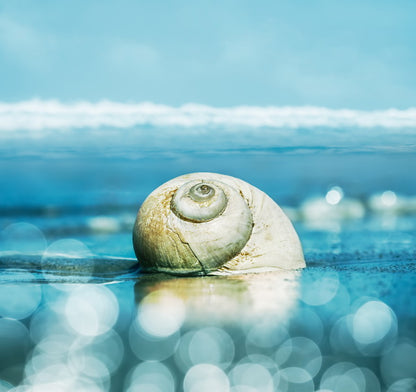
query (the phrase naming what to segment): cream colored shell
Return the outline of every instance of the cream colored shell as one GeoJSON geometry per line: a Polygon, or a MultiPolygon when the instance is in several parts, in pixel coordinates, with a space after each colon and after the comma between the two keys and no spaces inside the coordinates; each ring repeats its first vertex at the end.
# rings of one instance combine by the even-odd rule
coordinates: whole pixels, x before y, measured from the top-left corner
{"type": "Polygon", "coordinates": [[[242,272],[255,272],[279,269],[297,269],[305,266],[301,244],[292,224],[277,204],[262,191],[239,179],[224,175],[212,173],[192,173],[175,178],[162,185],[151,193],[140,208],[133,230],[133,242],[136,255],[144,271],[158,271],[176,274],[222,274],[242,272]],[[201,199],[188,194],[191,189],[200,188],[199,184],[203,185],[201,199]],[[214,194],[204,199],[208,191],[214,194]],[[212,207],[215,213],[204,211],[212,207]],[[196,199],[196,206],[193,206],[192,198],[196,199]],[[181,208],[185,211],[182,217],[181,208]]]}

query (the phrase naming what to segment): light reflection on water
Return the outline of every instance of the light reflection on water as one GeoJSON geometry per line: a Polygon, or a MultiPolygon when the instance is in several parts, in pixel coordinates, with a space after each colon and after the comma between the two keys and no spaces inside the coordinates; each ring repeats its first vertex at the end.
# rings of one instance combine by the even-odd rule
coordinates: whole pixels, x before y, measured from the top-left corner
{"type": "MultiPolygon", "coordinates": [[[[393,289],[388,296],[370,297],[348,281],[350,273],[356,274],[355,279],[366,281],[367,286],[383,291],[386,277],[377,276],[372,272],[349,271],[325,272],[318,267],[312,267],[298,274],[274,273],[220,277],[177,278],[160,275],[144,275],[135,282],[129,281],[112,284],[81,283],[77,284],[52,284],[26,283],[1,285],[0,354],[0,390],[27,391],[68,391],[72,390],[99,391],[317,391],[395,391],[403,385],[411,389],[416,375],[415,363],[416,347],[415,312],[407,314],[401,303],[395,302],[393,289]],[[9,307],[4,305],[17,290],[23,290],[24,297],[33,301],[16,301],[9,307]],[[228,299],[220,296],[223,308],[218,309],[220,316],[215,317],[219,293],[223,293],[228,286],[228,299]],[[317,275],[321,277],[316,283],[313,278],[317,275]],[[319,285],[320,295],[314,295],[319,285]],[[330,311],[339,305],[338,312],[330,311]]],[[[409,294],[414,290],[410,280],[401,274],[395,278],[409,294]]]]}
{"type": "MultiPolygon", "coordinates": [[[[71,160],[69,167],[70,177],[61,176],[63,163],[52,181],[48,181],[54,169],[40,165],[37,201],[26,200],[28,181],[21,181],[21,199],[11,211],[3,207],[4,216],[0,216],[0,391],[146,391],[155,392],[186,391],[230,391],[235,392],[272,391],[393,392],[414,390],[416,382],[415,244],[416,206],[411,184],[396,175],[403,171],[400,165],[388,176],[403,187],[384,186],[388,180],[368,166],[357,176],[351,168],[343,169],[345,158],[351,165],[359,156],[328,159],[334,168],[322,157],[307,160],[288,157],[258,155],[247,160],[243,159],[234,162],[237,172],[243,172],[270,187],[294,222],[303,244],[309,268],[299,272],[220,277],[180,278],[157,275],[138,276],[131,268],[134,264],[130,233],[139,202],[163,176],[172,177],[166,157],[152,172],[132,169],[134,162],[106,162],[104,172],[116,180],[104,179],[104,175],[93,177],[98,170],[82,161],[78,166],[71,160]],[[312,161],[312,178],[303,175],[307,163],[312,161]],[[271,180],[270,167],[285,167],[271,180]],[[384,180],[367,185],[367,179],[375,175],[384,180]],[[361,177],[359,186],[348,187],[354,177],[361,177]],[[43,203],[45,194],[52,205],[43,203]],[[88,205],[83,209],[73,201],[88,205]],[[112,172],[109,167],[124,166],[112,172]],[[135,181],[137,173],[141,173],[140,181],[135,181]]],[[[172,172],[185,168],[206,169],[206,157],[188,158],[183,155],[172,164],[172,172]]],[[[16,170],[26,171],[29,166],[19,163],[16,170]]],[[[215,170],[216,154],[209,167],[215,170]]],[[[147,161],[137,165],[142,168],[150,166],[147,161]]]]}

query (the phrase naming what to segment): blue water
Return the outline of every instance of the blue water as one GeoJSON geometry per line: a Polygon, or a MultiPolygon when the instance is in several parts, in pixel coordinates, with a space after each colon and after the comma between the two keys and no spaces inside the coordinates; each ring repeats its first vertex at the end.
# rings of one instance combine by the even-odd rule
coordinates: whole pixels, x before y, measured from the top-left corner
{"type": "Polygon", "coordinates": [[[335,391],[414,391],[416,383],[416,269],[416,185],[412,170],[416,165],[414,130],[318,128],[246,128],[240,133],[223,131],[219,128],[173,128],[148,125],[125,128],[89,128],[46,132],[38,136],[21,131],[1,135],[0,188],[0,390],[27,391],[32,386],[41,390],[142,391],[313,391],[321,389],[335,391]],[[178,278],[161,275],[139,275],[131,242],[131,229],[140,204],[155,187],[176,176],[195,171],[212,171],[239,177],[268,193],[289,214],[301,239],[308,267],[303,271],[287,275],[255,275],[247,277],[178,278]],[[331,190],[341,197],[333,206],[327,201],[331,190]],[[118,266],[111,274],[101,268],[105,262],[118,266]],[[56,262],[68,265],[64,272],[53,269],[56,262]]]}

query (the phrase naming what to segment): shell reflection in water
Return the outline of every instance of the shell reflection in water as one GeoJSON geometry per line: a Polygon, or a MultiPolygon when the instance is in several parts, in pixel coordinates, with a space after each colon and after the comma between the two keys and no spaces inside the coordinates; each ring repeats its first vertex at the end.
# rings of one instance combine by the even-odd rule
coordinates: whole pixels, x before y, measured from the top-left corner
{"type": "Polygon", "coordinates": [[[290,221],[276,203],[262,191],[241,180],[229,176],[211,173],[194,173],[178,177],[162,185],[150,194],[141,207],[136,220],[133,232],[133,242],[136,255],[144,271],[154,271],[178,274],[226,274],[238,272],[267,271],[279,269],[291,270],[305,267],[302,249],[299,239],[290,221]]]}
{"type": "Polygon", "coordinates": [[[283,322],[289,319],[296,307],[300,294],[300,271],[274,271],[257,274],[244,274],[236,275],[178,278],[163,274],[149,274],[141,275],[135,285],[135,299],[139,307],[152,305],[155,310],[152,314],[155,319],[166,317],[162,313],[167,297],[169,300],[169,310],[174,313],[180,313],[182,323],[213,323],[239,325],[246,322],[251,323],[261,317],[283,322]],[[172,309],[173,305],[180,311],[172,309]],[[161,310],[159,316],[157,309],[161,310]]]}

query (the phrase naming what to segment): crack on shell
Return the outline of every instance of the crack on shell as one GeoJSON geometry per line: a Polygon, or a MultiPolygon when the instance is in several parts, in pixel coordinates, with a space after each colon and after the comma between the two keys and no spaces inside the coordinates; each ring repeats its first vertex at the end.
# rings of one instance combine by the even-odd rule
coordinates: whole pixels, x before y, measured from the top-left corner
{"type": "Polygon", "coordinates": [[[208,272],[205,268],[203,264],[193,250],[189,243],[184,240],[183,239],[180,234],[170,228],[167,228],[178,237],[182,244],[186,245],[194,256],[200,265],[203,273],[205,276],[208,272]]]}

